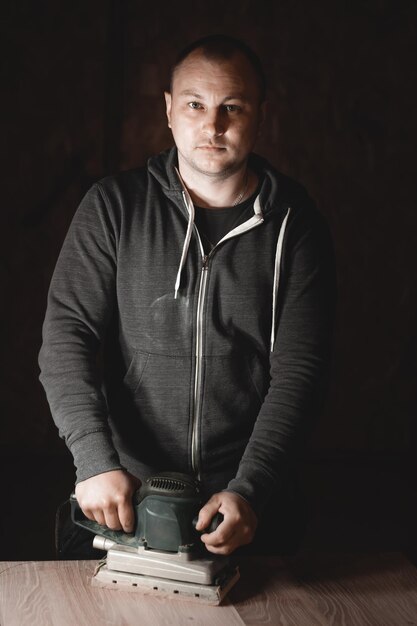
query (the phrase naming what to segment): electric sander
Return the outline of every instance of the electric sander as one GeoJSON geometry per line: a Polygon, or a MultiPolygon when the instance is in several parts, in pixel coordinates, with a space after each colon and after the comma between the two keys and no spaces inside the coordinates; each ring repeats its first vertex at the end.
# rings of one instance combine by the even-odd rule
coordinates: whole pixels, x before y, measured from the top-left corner
{"type": "MultiPolygon", "coordinates": [[[[75,495],[71,495],[71,515],[74,523],[94,533],[93,547],[107,552],[107,557],[99,562],[92,580],[92,585],[128,591],[136,591],[193,600],[218,605],[239,578],[239,569],[231,564],[229,558],[209,554],[200,538],[200,534],[195,528],[199,511],[204,504],[198,481],[186,474],[167,472],[150,477],[133,496],[135,521],[133,534],[112,530],[86,518],[78,504],[75,495]]],[[[204,532],[213,532],[221,522],[222,514],[217,514],[204,532]]]]}

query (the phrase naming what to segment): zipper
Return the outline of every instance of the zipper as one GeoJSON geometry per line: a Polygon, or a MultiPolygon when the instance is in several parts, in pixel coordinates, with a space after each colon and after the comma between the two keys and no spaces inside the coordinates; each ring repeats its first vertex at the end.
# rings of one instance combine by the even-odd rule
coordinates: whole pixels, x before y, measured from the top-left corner
{"type": "Polygon", "coordinates": [[[202,267],[201,271],[197,306],[196,323],[196,331],[195,354],[196,362],[194,384],[194,404],[191,443],[191,462],[192,470],[198,480],[201,480],[201,471],[199,460],[199,447],[201,416],[202,394],[202,375],[203,353],[202,349],[203,345],[203,331],[204,311],[207,288],[209,261],[217,247],[223,242],[250,230],[261,224],[264,220],[262,214],[258,213],[248,220],[225,235],[212,249],[208,255],[205,255],[200,236],[196,227],[195,230],[199,244],[202,257],[202,267]]]}
{"type": "Polygon", "coordinates": [[[203,359],[202,355],[203,331],[203,314],[206,296],[206,289],[208,273],[208,267],[209,255],[203,255],[197,307],[196,333],[195,356],[196,360],[194,386],[194,410],[192,430],[191,453],[191,457],[192,469],[198,480],[200,480],[199,454],[199,439],[200,433],[201,411],[202,364],[203,359]]]}

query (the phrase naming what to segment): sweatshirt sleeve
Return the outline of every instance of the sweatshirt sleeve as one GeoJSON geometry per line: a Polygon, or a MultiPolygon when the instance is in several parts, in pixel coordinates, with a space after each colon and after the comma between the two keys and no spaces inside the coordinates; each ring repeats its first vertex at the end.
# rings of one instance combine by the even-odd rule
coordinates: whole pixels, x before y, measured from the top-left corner
{"type": "Polygon", "coordinates": [[[299,453],[321,410],[325,396],[329,374],[336,295],[336,275],[332,242],[327,225],[322,217],[315,209],[296,211],[288,223],[285,235],[276,321],[277,326],[274,349],[270,354],[270,385],[255,423],[253,431],[240,463],[236,477],[228,485],[227,490],[236,492],[248,501],[259,516],[270,495],[277,492],[285,479],[285,475],[292,460],[299,453]]]}
{"type": "Polygon", "coordinates": [[[97,184],[91,188],[82,201],[73,219],[58,259],[49,290],[46,316],[43,327],[43,341],[39,357],[41,372],[40,379],[45,389],[53,418],[62,437],[72,453],[77,470],[77,481],[84,480],[94,475],[121,467],[117,453],[113,445],[108,420],[108,412],[97,364],[97,355],[115,305],[115,288],[117,241],[117,231],[115,221],[108,212],[101,187],[97,184]]]}

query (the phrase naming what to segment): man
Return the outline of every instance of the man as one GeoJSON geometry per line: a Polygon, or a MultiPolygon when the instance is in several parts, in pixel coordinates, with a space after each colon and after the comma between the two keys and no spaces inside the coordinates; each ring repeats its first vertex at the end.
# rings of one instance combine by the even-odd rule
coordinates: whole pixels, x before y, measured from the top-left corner
{"type": "Polygon", "coordinates": [[[279,518],[285,516],[283,495],[291,465],[320,408],[328,369],[334,296],[334,274],[328,230],[302,187],[280,174],[252,151],[265,114],[265,79],[257,56],[241,42],[225,36],[212,36],[194,43],[180,54],[172,72],[170,92],[165,94],[167,116],[176,147],[149,160],[147,167],[103,179],[87,193],[72,222],[52,280],[40,359],[41,375],[55,420],[73,455],[77,469],[76,498],[87,517],[115,529],[133,530],[132,496],[140,481],[159,470],[191,472],[200,480],[208,502],[200,511],[198,529],[204,530],[217,510],[225,517],[216,531],[201,536],[211,553],[227,554],[250,542],[266,533],[278,534],[279,518]],[[104,377],[97,372],[97,352],[106,341],[104,377]]]}

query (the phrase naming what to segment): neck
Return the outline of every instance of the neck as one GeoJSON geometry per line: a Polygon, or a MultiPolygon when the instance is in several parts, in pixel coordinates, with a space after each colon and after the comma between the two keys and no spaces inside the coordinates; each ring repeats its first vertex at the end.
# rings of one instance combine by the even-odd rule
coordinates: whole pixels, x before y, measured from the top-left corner
{"type": "Polygon", "coordinates": [[[257,183],[257,178],[255,174],[248,169],[246,163],[238,170],[232,173],[228,176],[210,176],[193,170],[179,158],[179,171],[194,203],[199,206],[212,209],[233,206],[245,200],[253,191],[257,183]]]}

